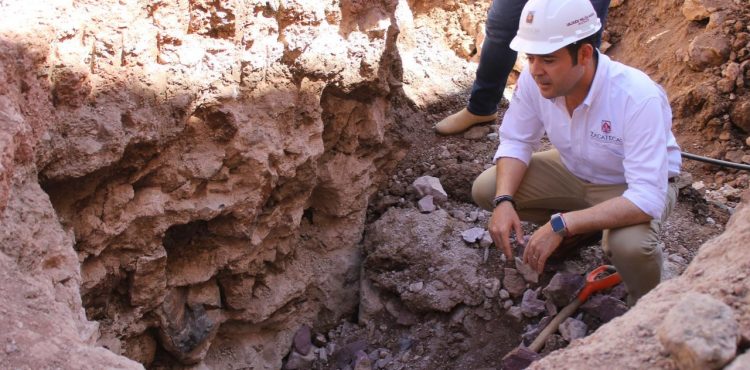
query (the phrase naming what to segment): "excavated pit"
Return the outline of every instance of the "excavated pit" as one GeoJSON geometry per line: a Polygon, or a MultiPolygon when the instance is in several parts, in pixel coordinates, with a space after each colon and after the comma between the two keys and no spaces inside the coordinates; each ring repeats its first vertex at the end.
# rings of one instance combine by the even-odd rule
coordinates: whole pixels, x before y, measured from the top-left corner
{"type": "MultiPolygon", "coordinates": [[[[470,183],[488,164],[497,143],[495,122],[454,137],[436,137],[431,124],[465,104],[480,49],[488,1],[331,1],[251,2],[188,0],[164,1],[54,1],[43,4],[3,3],[0,8],[18,15],[3,25],[0,40],[0,223],[1,363],[10,367],[109,368],[415,369],[498,368],[504,355],[532,337],[571,296],[546,288],[561,270],[571,286],[586,272],[606,262],[595,242],[556,262],[535,282],[523,277],[495,248],[461,234],[485,226],[490,215],[470,203],[470,183]],[[412,184],[423,175],[439,178],[448,195],[432,212],[419,212],[420,195],[412,184]]],[[[750,340],[746,279],[727,278],[748,270],[749,254],[741,246],[748,230],[740,193],[748,188],[748,174],[687,162],[678,207],[663,230],[666,282],[622,319],[624,292],[622,285],[593,298],[566,330],[551,336],[540,354],[563,359],[572,367],[601,367],[610,352],[633,367],[674,367],[677,359],[656,336],[655,327],[687,289],[708,294],[730,306],[737,318],[740,338],[732,356],[743,357],[750,340]],[[629,333],[611,341],[601,341],[601,331],[629,333]],[[579,338],[564,352],[576,327],[579,338]],[[731,227],[714,243],[733,213],[731,227]],[[717,264],[722,272],[702,273],[717,264]]],[[[683,149],[722,159],[750,163],[748,93],[750,87],[749,10],[731,1],[693,1],[683,4],[662,0],[652,4],[614,1],[604,43],[612,57],[645,70],[668,90],[675,113],[675,132],[683,149]]],[[[552,369],[556,363],[543,359],[533,366],[552,369]]]]}

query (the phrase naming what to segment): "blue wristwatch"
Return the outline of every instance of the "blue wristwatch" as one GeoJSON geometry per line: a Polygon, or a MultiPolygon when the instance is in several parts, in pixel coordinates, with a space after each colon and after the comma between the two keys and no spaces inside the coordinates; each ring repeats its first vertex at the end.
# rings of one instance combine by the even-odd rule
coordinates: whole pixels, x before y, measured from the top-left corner
{"type": "Polygon", "coordinates": [[[557,234],[563,237],[567,236],[568,232],[567,231],[567,227],[561,213],[556,213],[551,216],[550,223],[553,231],[557,234]]]}

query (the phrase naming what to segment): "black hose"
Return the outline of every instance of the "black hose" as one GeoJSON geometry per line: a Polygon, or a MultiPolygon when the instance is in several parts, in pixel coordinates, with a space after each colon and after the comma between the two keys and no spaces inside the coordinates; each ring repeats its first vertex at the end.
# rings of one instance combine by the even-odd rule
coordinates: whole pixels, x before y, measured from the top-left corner
{"type": "Polygon", "coordinates": [[[697,155],[685,152],[681,152],[682,157],[689,159],[703,162],[723,167],[727,167],[741,170],[750,171],[750,165],[736,163],[697,155]]]}

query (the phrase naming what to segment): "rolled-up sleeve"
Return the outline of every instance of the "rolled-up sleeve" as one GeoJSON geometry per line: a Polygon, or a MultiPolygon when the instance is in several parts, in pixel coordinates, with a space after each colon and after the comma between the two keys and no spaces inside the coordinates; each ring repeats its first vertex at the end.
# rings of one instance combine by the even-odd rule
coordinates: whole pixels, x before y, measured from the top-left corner
{"type": "Polygon", "coordinates": [[[545,131],[544,126],[539,116],[537,107],[538,91],[534,90],[536,86],[528,71],[524,69],[520,76],[509,107],[504,116],[499,131],[500,143],[493,159],[495,161],[502,157],[509,157],[519,159],[528,165],[533,151],[539,148],[541,139],[545,131]]]}
{"type": "Polygon", "coordinates": [[[667,139],[666,130],[658,129],[652,127],[671,127],[661,120],[671,119],[671,114],[664,114],[659,97],[652,97],[637,105],[626,125],[624,145],[624,156],[623,165],[625,172],[625,177],[628,188],[623,195],[645,213],[656,219],[660,219],[664,210],[666,201],[668,180],[667,139]]]}

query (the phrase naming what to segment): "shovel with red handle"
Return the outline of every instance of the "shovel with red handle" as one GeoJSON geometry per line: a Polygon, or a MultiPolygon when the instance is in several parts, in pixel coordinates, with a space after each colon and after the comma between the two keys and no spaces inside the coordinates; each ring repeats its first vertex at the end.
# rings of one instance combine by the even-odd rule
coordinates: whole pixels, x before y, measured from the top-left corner
{"type": "Polygon", "coordinates": [[[602,265],[592,271],[587,275],[585,284],[583,288],[572,302],[562,309],[542,331],[531,344],[528,348],[520,347],[512,351],[502,359],[504,364],[515,364],[510,366],[504,366],[504,368],[515,368],[515,365],[522,365],[521,368],[524,368],[539,357],[536,354],[543,346],[548,336],[556,331],[561,323],[575,312],[588,298],[592,293],[612,287],[621,282],[621,277],[613,265],[602,265]],[[534,352],[529,354],[529,350],[534,352]]]}

